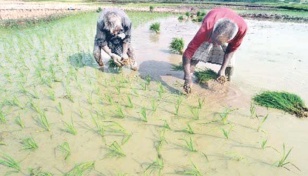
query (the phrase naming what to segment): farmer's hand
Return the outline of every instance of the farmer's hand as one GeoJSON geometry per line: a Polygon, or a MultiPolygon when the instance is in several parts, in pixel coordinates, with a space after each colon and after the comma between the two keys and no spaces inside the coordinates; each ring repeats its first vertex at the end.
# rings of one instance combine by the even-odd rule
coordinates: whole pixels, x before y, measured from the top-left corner
{"type": "Polygon", "coordinates": [[[183,88],[184,90],[187,94],[191,93],[192,85],[192,80],[190,79],[186,80],[185,80],[183,88]]]}
{"type": "Polygon", "coordinates": [[[122,65],[123,65],[121,61],[121,57],[119,55],[112,53],[110,55],[114,62],[117,66],[122,67],[122,65]]]}
{"type": "Polygon", "coordinates": [[[123,54],[122,57],[123,62],[124,61],[129,59],[129,58],[127,54],[123,54]]]}
{"type": "Polygon", "coordinates": [[[225,70],[220,69],[218,73],[218,76],[216,80],[217,81],[221,84],[223,84],[227,81],[227,77],[225,75],[225,70]]]}

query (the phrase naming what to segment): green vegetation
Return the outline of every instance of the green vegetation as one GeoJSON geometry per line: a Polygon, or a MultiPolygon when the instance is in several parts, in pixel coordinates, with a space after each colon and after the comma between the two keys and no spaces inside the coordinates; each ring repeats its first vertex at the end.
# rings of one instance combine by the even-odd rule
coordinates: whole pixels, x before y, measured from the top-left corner
{"type": "Polygon", "coordinates": [[[291,93],[285,92],[269,91],[265,91],[253,97],[253,99],[258,105],[265,106],[265,107],[279,109],[287,112],[291,114],[295,114],[298,117],[308,117],[308,109],[305,105],[302,99],[297,95],[291,93]]]}
{"type": "Polygon", "coordinates": [[[93,162],[84,162],[86,163],[81,163],[77,165],[72,169],[68,172],[64,174],[64,176],[68,176],[85,175],[85,174],[93,169],[94,169],[95,163],[93,162]]]}
{"type": "Polygon", "coordinates": [[[156,33],[160,33],[160,24],[161,23],[157,22],[150,25],[150,30],[156,32],[156,33]]]}
{"type": "Polygon", "coordinates": [[[14,160],[13,158],[8,155],[4,154],[3,153],[0,159],[0,165],[2,165],[13,169],[15,173],[16,172],[19,172],[21,169],[19,163],[14,160]]]}
{"type": "Polygon", "coordinates": [[[184,43],[184,39],[182,38],[173,38],[171,42],[169,47],[171,51],[176,53],[183,54],[184,43]]]}
{"type": "Polygon", "coordinates": [[[210,69],[205,69],[207,70],[199,71],[195,71],[194,75],[195,75],[199,83],[205,83],[210,80],[216,79],[218,75],[217,74],[217,73],[210,69]]]}
{"type": "Polygon", "coordinates": [[[37,149],[38,147],[37,143],[35,142],[33,138],[27,138],[22,141],[23,147],[23,149],[28,150],[32,150],[32,151],[37,149]]]}
{"type": "MultiPolygon", "coordinates": [[[[220,114],[219,123],[212,123],[211,118],[216,114],[212,108],[204,108],[204,94],[199,94],[194,97],[179,96],[178,91],[174,91],[169,88],[182,89],[182,83],[176,82],[171,86],[148,75],[143,78],[123,72],[99,71],[92,54],[95,23],[97,19],[97,13],[93,12],[67,17],[26,28],[10,29],[1,29],[0,49],[4,48],[0,55],[1,61],[0,78],[0,129],[6,129],[0,132],[0,151],[8,152],[14,159],[4,154],[0,159],[0,175],[13,175],[16,171],[23,175],[116,175],[116,173],[127,173],[132,176],[143,172],[156,175],[172,173],[187,175],[204,175],[207,171],[206,163],[198,162],[199,168],[185,158],[170,159],[169,151],[175,147],[181,150],[174,150],[177,154],[187,156],[187,150],[190,159],[200,158],[209,161],[204,152],[210,157],[214,155],[221,156],[221,161],[229,164],[229,160],[224,151],[229,149],[231,140],[225,140],[226,136],[230,135],[226,124],[231,123],[227,118],[235,116],[227,111],[220,114]],[[142,166],[132,167],[133,172],[127,171],[121,164],[115,172],[109,167],[119,162],[134,162],[136,158],[142,166]],[[39,160],[38,156],[53,156],[53,152],[60,153],[60,157],[50,158],[55,167],[49,167],[39,162],[33,166],[34,161],[39,160]],[[214,141],[221,143],[221,150],[213,150],[203,145],[214,141]],[[171,167],[180,164],[189,166],[178,172],[171,167]],[[94,162],[85,162],[75,165],[80,158],[86,161],[98,161],[95,165],[100,164],[94,170],[94,162]],[[186,140],[176,143],[184,135],[189,135],[186,140]],[[147,153],[141,153],[151,151],[149,157],[138,157],[147,153]],[[79,156],[73,156],[74,152],[85,153],[79,156]],[[222,138],[222,129],[226,129],[226,135],[222,138]],[[33,139],[22,140],[28,136],[33,136],[33,139]],[[126,158],[103,158],[106,156],[126,158]],[[140,119],[146,122],[140,124],[140,119]],[[167,169],[169,173],[162,173],[167,169]],[[158,131],[159,135],[152,133],[158,131]],[[175,113],[179,115],[174,118],[175,113]],[[35,150],[36,146],[41,147],[35,150]],[[32,149],[36,151],[30,153],[32,149]]],[[[170,14],[129,11],[129,15],[135,27],[151,20],[168,16],[170,14]]],[[[235,123],[238,134],[245,132],[249,127],[251,133],[259,134],[255,125],[262,127],[264,117],[259,118],[261,123],[252,125],[246,124],[245,128],[235,123]]],[[[267,148],[267,143],[261,144],[257,141],[247,141],[240,139],[241,135],[232,135],[232,141],[241,141],[241,145],[250,145],[254,142],[255,147],[267,148]]],[[[255,161],[268,162],[260,155],[255,161]]],[[[280,165],[287,166],[288,156],[280,165]]],[[[257,114],[255,108],[252,114],[257,114]]],[[[218,164],[217,171],[221,169],[218,164]]]]}

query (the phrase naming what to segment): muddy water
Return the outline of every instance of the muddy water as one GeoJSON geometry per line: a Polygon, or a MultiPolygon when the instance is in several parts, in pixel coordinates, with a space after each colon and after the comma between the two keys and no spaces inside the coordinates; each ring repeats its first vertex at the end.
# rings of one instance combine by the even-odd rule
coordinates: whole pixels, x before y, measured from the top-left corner
{"type": "MultiPolygon", "coordinates": [[[[220,85],[214,81],[206,85],[202,85],[194,84],[194,92],[192,96],[203,97],[207,100],[206,102],[213,107],[235,107],[239,109],[235,116],[231,117],[234,122],[239,124],[245,128],[259,122],[246,118],[250,114],[249,110],[251,97],[263,90],[287,91],[299,95],[308,105],[308,82],[307,71],[308,63],[306,51],[308,46],[303,42],[308,40],[308,24],[287,23],[247,20],[249,30],[244,40],[242,45],[234,57],[235,61],[235,70],[232,82],[224,86],[220,85]]],[[[226,169],[224,174],[239,175],[304,175],[308,174],[308,170],[305,166],[305,162],[308,158],[308,153],[304,150],[308,146],[307,127],[308,123],[307,119],[299,119],[295,117],[276,110],[268,110],[261,107],[257,107],[257,114],[262,115],[269,114],[269,118],[264,125],[265,131],[263,137],[255,136],[243,129],[237,129],[237,134],[239,139],[245,141],[256,137],[260,141],[266,139],[281,153],[284,142],[288,147],[293,147],[290,158],[291,162],[301,169],[301,172],[291,166],[293,172],[286,172],[281,169],[272,168],[269,163],[249,162],[243,165],[226,162],[223,165],[226,169]]],[[[199,24],[188,21],[178,22],[176,18],[171,18],[163,20],[158,20],[161,24],[161,30],[160,34],[155,34],[148,30],[151,22],[134,31],[134,43],[137,49],[137,54],[140,65],[140,75],[150,75],[158,81],[162,81],[172,91],[181,90],[183,73],[180,71],[172,71],[172,64],[179,64],[181,61],[181,55],[169,52],[168,47],[173,37],[182,37],[187,45],[199,28],[199,24]]],[[[240,152],[246,152],[252,158],[262,155],[262,158],[273,159],[278,154],[274,150],[263,153],[255,150],[252,146],[231,145],[229,147],[240,152]]],[[[218,72],[219,66],[211,64],[206,64],[202,63],[197,66],[201,69],[207,67],[218,72]]],[[[213,150],[218,149],[210,145],[215,141],[208,143],[199,144],[213,150]]],[[[216,164],[211,162],[212,166],[216,164]]],[[[218,165],[222,163],[217,162],[218,165]]]]}
{"type": "MultiPolygon", "coordinates": [[[[145,81],[126,69],[121,73],[102,72],[95,68],[95,64],[87,47],[91,48],[94,30],[89,24],[80,27],[86,31],[72,37],[70,28],[63,30],[62,23],[56,26],[61,30],[60,40],[52,35],[50,39],[44,42],[50,47],[43,53],[47,56],[53,56],[58,53],[57,57],[44,63],[44,67],[54,67],[58,81],[52,83],[50,87],[42,84],[34,75],[34,70],[29,70],[26,85],[27,90],[31,92],[37,91],[38,97],[34,98],[27,94],[19,92],[18,86],[6,78],[2,78],[1,95],[3,105],[1,109],[8,122],[0,124],[0,154],[5,153],[20,163],[21,171],[14,175],[28,175],[28,168],[40,168],[55,175],[63,175],[69,171],[77,164],[91,161],[95,162],[95,169],[88,175],[115,175],[127,173],[129,175],[159,175],[154,167],[147,169],[160,155],[164,162],[163,175],[182,175],[196,166],[202,175],[308,175],[306,164],[308,158],[306,150],[308,146],[307,133],[307,119],[300,119],[277,110],[268,110],[258,106],[256,112],[261,118],[252,118],[249,110],[251,96],[263,89],[292,90],[306,99],[300,85],[307,86],[307,78],[303,77],[305,60],[302,49],[294,47],[297,40],[290,40],[299,33],[304,40],[308,25],[285,23],[287,24],[249,21],[250,31],[237,55],[236,71],[232,82],[224,86],[213,81],[205,85],[194,84],[194,93],[188,97],[177,94],[182,90],[182,71],[171,71],[171,64],[177,64],[182,60],[180,55],[170,53],[168,48],[172,37],[183,37],[186,45],[198,29],[198,24],[190,22],[179,23],[176,18],[161,19],[161,33],[157,35],[149,32],[149,23],[134,30],[133,38],[140,69],[139,73],[142,78],[149,76],[153,79],[145,90],[145,81]],[[275,67],[289,68],[282,63],[293,57],[284,53],[288,45],[295,58],[301,58],[301,64],[292,63],[299,70],[281,78],[277,75],[281,70],[275,67]],[[283,142],[287,150],[294,147],[287,160],[298,167],[300,171],[290,164],[286,165],[289,170],[272,166],[281,158],[283,142]],[[126,157],[107,157],[111,145],[114,141],[118,142],[126,157]],[[33,151],[23,149],[22,139],[33,137],[40,148],[33,151]],[[35,112],[35,106],[45,113],[50,125],[50,131],[45,131],[39,119],[40,113],[35,112]],[[58,147],[65,142],[69,143],[71,154],[65,161],[64,154],[58,147]],[[12,97],[17,97],[22,106],[4,105],[7,100],[12,103],[12,97]],[[199,116],[190,112],[198,108],[198,99],[206,101],[199,111],[199,116]],[[72,123],[78,133],[74,135],[67,132],[67,125],[72,123]],[[219,114],[226,110],[233,110],[223,122],[219,114]],[[189,151],[186,142],[191,139],[196,152],[189,151]],[[26,127],[19,127],[15,120],[20,115],[26,127]],[[289,44],[281,42],[280,33],[286,33],[289,44]],[[257,131],[265,114],[270,114],[268,119],[257,131]],[[166,91],[159,97],[160,81],[166,91]],[[175,114],[175,104],[181,101],[179,112],[175,114]],[[67,39],[76,40],[74,44],[62,44],[67,39]],[[146,109],[147,123],[142,117],[142,109],[146,109]],[[261,142],[267,140],[266,149],[261,149],[261,142]],[[187,133],[189,123],[195,134],[187,133]],[[132,100],[134,108],[129,107],[128,96],[132,100]],[[50,90],[55,92],[55,100],[51,99],[50,90]],[[68,99],[68,90],[70,90],[73,100],[68,99]],[[160,140],[162,144],[159,153],[157,148],[160,140]],[[228,140],[223,133],[223,129],[228,132],[228,140]],[[125,143],[124,140],[128,135],[132,135],[125,143]],[[83,43],[90,40],[91,46],[83,43]],[[157,104],[157,109],[153,110],[153,104],[157,104]],[[163,127],[168,123],[170,130],[163,127]],[[296,30],[296,35],[292,33],[290,29],[296,30]],[[278,49],[271,47],[274,42],[278,49]],[[60,103],[64,113],[60,113],[60,103]],[[120,108],[125,114],[121,117],[120,108]],[[288,58],[280,60],[285,54],[288,58]],[[265,47],[267,41],[271,44],[265,47]],[[288,80],[288,84],[281,81],[288,80]],[[279,35],[273,32],[279,31],[279,35]],[[268,55],[271,59],[267,60],[268,55]]],[[[7,61],[9,70],[3,68],[0,75],[9,74],[14,78],[19,78],[14,66],[7,61]]],[[[25,55],[33,56],[36,52],[35,45],[28,47],[16,44],[16,48],[24,48],[25,55]]],[[[26,62],[30,68],[38,66],[37,61],[42,57],[31,57],[31,62],[26,62]]],[[[31,40],[38,35],[34,33],[30,38],[23,36],[19,39],[33,41],[39,45],[43,45],[37,40],[31,40]]],[[[0,176],[14,169],[0,165],[0,176]]],[[[217,71],[218,66],[200,63],[199,68],[210,67],[217,71]]],[[[41,72],[48,77],[49,70],[41,72]]]]}

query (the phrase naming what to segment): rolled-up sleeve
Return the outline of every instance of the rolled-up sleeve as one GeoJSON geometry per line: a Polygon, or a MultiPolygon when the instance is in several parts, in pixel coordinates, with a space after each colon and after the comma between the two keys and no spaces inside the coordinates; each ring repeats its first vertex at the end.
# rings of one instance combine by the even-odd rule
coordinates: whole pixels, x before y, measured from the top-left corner
{"type": "Polygon", "coordinates": [[[104,24],[103,22],[99,22],[98,20],[97,25],[97,27],[95,39],[95,44],[98,46],[103,47],[107,45],[106,36],[106,32],[102,29],[104,29],[104,24]]]}

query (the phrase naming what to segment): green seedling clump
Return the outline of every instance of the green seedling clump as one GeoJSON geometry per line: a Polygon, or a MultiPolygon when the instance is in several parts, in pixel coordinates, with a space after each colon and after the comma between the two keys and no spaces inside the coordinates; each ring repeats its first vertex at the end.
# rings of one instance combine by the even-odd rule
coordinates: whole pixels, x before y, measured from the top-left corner
{"type": "Polygon", "coordinates": [[[197,78],[198,82],[201,83],[205,83],[210,80],[216,79],[218,75],[217,74],[217,73],[210,69],[208,69],[201,71],[197,71],[194,73],[197,78]]]}
{"type": "Polygon", "coordinates": [[[152,24],[151,23],[150,30],[155,32],[158,33],[160,32],[160,24],[161,23],[157,22],[152,24]]]}
{"type": "Polygon", "coordinates": [[[171,42],[169,47],[172,52],[177,52],[175,53],[183,54],[184,43],[184,39],[182,38],[173,38],[172,41],[173,42],[171,42]]]}
{"type": "Polygon", "coordinates": [[[265,91],[253,97],[253,100],[259,105],[264,106],[269,108],[273,108],[282,110],[291,114],[295,114],[298,117],[308,117],[308,109],[305,105],[302,99],[298,96],[297,95],[285,92],[267,91],[265,91]]]}

